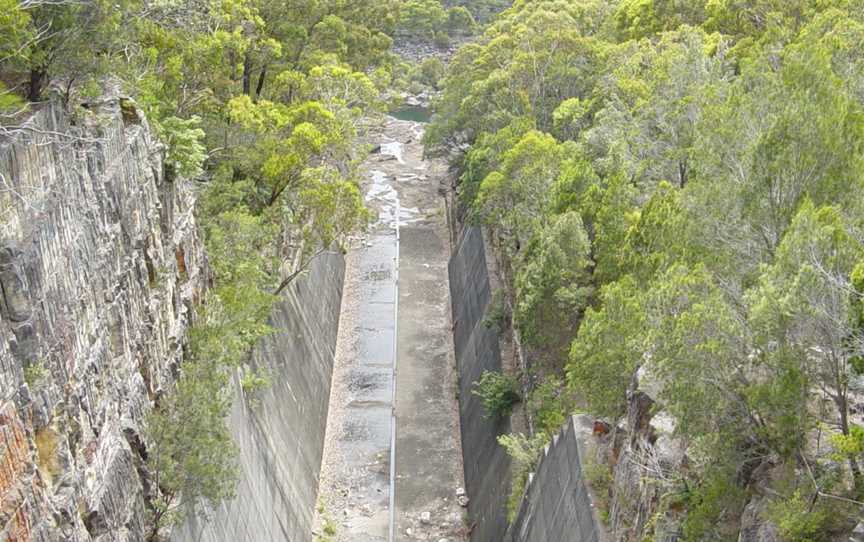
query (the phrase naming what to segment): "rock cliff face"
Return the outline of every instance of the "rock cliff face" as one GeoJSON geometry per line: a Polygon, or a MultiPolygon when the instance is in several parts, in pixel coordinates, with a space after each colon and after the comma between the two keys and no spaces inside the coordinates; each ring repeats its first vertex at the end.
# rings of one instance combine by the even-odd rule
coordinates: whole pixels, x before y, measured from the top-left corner
{"type": "Polygon", "coordinates": [[[182,342],[195,301],[204,289],[204,255],[194,226],[192,189],[186,181],[165,178],[162,148],[134,107],[119,98],[95,105],[76,127],[59,105],[44,106],[18,131],[0,140],[0,541],[122,541],[143,539],[145,480],[138,471],[141,460],[140,431],[142,418],[176,368],[182,356],[182,342]]]}

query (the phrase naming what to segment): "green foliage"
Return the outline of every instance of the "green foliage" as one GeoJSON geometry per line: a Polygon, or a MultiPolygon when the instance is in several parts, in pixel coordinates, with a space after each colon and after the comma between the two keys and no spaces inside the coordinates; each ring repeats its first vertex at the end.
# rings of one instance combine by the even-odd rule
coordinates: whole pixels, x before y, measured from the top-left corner
{"type": "Polygon", "coordinates": [[[855,458],[864,453],[864,427],[857,425],[853,425],[850,430],[848,435],[840,434],[835,434],[831,435],[831,443],[835,450],[837,459],[842,460],[851,457],[855,458]]]}
{"type": "Polygon", "coordinates": [[[240,380],[241,387],[245,395],[251,402],[256,403],[259,399],[259,394],[271,385],[271,379],[269,374],[266,370],[258,369],[253,369],[245,365],[240,380]]]}
{"type": "Polygon", "coordinates": [[[613,489],[614,480],[612,472],[609,466],[598,461],[592,456],[583,459],[582,471],[586,481],[592,492],[593,501],[599,510],[603,522],[608,524],[609,514],[609,506],[610,496],[613,489]]]}
{"type": "Polygon", "coordinates": [[[521,398],[517,378],[498,372],[484,371],[480,379],[474,383],[472,393],[480,398],[487,416],[491,418],[500,418],[509,416],[513,407],[521,398]]]}
{"type": "Polygon", "coordinates": [[[524,493],[530,472],[534,469],[544,448],[548,441],[548,437],[541,433],[529,438],[519,432],[518,434],[506,434],[498,437],[499,444],[506,450],[512,461],[511,466],[512,477],[511,492],[507,502],[507,511],[508,521],[512,522],[515,518],[524,493]]]}
{"type": "Polygon", "coordinates": [[[420,66],[421,82],[432,87],[437,88],[445,73],[445,67],[442,61],[435,56],[424,59],[420,66]]]}
{"type": "Polygon", "coordinates": [[[688,513],[683,523],[684,540],[695,541],[710,539],[722,539],[735,535],[729,531],[729,527],[722,523],[724,512],[739,513],[745,501],[745,493],[735,484],[734,475],[723,462],[718,462],[719,466],[715,465],[709,468],[704,477],[697,486],[686,493],[686,502],[688,513]]]}
{"type": "Polygon", "coordinates": [[[325,508],[323,504],[319,502],[317,509],[319,515],[321,519],[321,533],[316,535],[315,542],[332,542],[334,537],[337,533],[337,525],[333,520],[325,508]]]}
{"type": "Polygon", "coordinates": [[[448,21],[448,13],[442,6],[439,0],[408,0],[401,6],[399,25],[399,31],[407,35],[424,36],[431,39],[437,33],[446,28],[448,21]]]}
{"type": "Polygon", "coordinates": [[[538,431],[541,431],[550,437],[559,432],[574,409],[572,396],[568,392],[562,380],[555,376],[551,376],[546,378],[532,390],[528,399],[527,405],[538,431]]]}
{"type": "Polygon", "coordinates": [[[493,291],[483,319],[483,323],[485,327],[499,331],[503,331],[508,324],[509,316],[509,312],[505,291],[499,288],[493,291]]]}
{"type": "Polygon", "coordinates": [[[810,499],[805,499],[800,491],[795,491],[790,497],[772,502],[767,511],[767,518],[777,526],[783,539],[792,542],[815,542],[827,539],[825,528],[827,517],[827,512],[819,507],[814,508],[810,499]]]}
{"type": "Polygon", "coordinates": [[[511,6],[513,0],[448,0],[447,5],[466,8],[472,16],[472,19],[484,24],[488,22],[498,13],[511,6]]]}
{"type": "Polygon", "coordinates": [[[434,32],[433,41],[434,45],[442,50],[446,50],[450,48],[451,42],[449,35],[445,32],[441,31],[434,32]]]}
{"type": "MultiPolygon", "coordinates": [[[[568,390],[593,413],[616,420],[626,412],[628,387],[636,382],[675,423],[674,435],[687,445],[688,467],[674,491],[687,493],[675,510],[654,510],[667,521],[683,520],[687,540],[736,538],[734,527],[760,472],[808,462],[820,477],[820,459],[806,443],[817,439],[816,429],[827,415],[836,428],[834,490],[852,499],[864,482],[849,392],[864,369],[864,244],[861,240],[864,70],[864,10],[859,2],[808,0],[781,2],[773,0],[622,0],[618,2],[542,0],[517,2],[452,59],[425,143],[430,149],[470,143],[461,161],[460,197],[471,219],[485,224],[493,240],[529,362],[560,378],[543,360],[570,343],[565,371],[568,390]]],[[[554,391],[542,384],[528,400],[530,408],[554,420],[554,391]]],[[[794,527],[789,537],[808,538],[807,528],[794,527]]],[[[794,477],[812,484],[800,468],[794,477]]],[[[852,522],[846,510],[837,525],[852,522]]]]}
{"type": "Polygon", "coordinates": [[[25,382],[31,390],[37,390],[43,386],[51,375],[43,359],[36,360],[24,368],[23,375],[25,382]]]}
{"type": "Polygon", "coordinates": [[[0,81],[0,115],[7,113],[13,113],[22,109],[25,107],[25,102],[18,96],[9,91],[5,85],[0,81]]]}
{"type": "Polygon", "coordinates": [[[203,142],[206,133],[199,126],[202,120],[196,116],[186,120],[171,116],[161,121],[158,125],[158,131],[168,147],[168,152],[166,158],[166,163],[171,166],[176,173],[184,177],[195,177],[201,173],[203,163],[207,156],[206,148],[203,142]]]}
{"type": "Polygon", "coordinates": [[[662,182],[641,209],[635,221],[628,230],[624,242],[623,267],[643,282],[647,281],[666,270],[674,262],[686,262],[691,259],[688,251],[694,250],[692,244],[687,242],[687,231],[686,216],[681,206],[679,192],[667,183],[662,182]]]}
{"type": "Polygon", "coordinates": [[[447,29],[450,34],[470,34],[474,32],[476,28],[476,23],[472,14],[465,6],[454,6],[447,10],[447,29]]]}
{"type": "Polygon", "coordinates": [[[657,34],[661,32],[674,29],[684,24],[697,24],[704,18],[703,9],[703,2],[688,0],[624,0],[618,4],[614,17],[617,29],[626,37],[637,39],[657,34]]]}
{"type": "Polygon", "coordinates": [[[558,175],[562,157],[567,149],[558,145],[552,136],[536,131],[527,132],[510,150],[502,154],[500,170],[490,172],[481,182],[475,203],[476,210],[485,223],[492,225],[508,240],[512,256],[528,243],[537,230],[543,212],[549,204],[552,185],[558,175]]]}
{"type": "MultiPolygon", "coordinates": [[[[554,217],[551,222],[540,230],[522,255],[516,279],[516,303],[514,313],[514,321],[522,333],[522,338],[527,344],[537,346],[544,345],[554,351],[549,354],[555,359],[559,355],[554,350],[555,342],[568,335],[568,330],[573,328],[590,301],[593,291],[591,280],[590,242],[579,214],[573,211],[554,217]]],[[[564,350],[568,345],[562,344],[564,350]]]]}
{"type": "Polygon", "coordinates": [[[149,443],[147,464],[155,485],[162,494],[150,501],[152,528],[149,540],[158,540],[161,532],[182,519],[187,511],[203,512],[205,506],[211,506],[233,496],[238,473],[236,463],[237,451],[226,424],[226,418],[230,409],[232,397],[227,386],[228,374],[224,368],[205,359],[198,358],[186,362],[173,392],[166,395],[158,405],[147,415],[145,435],[149,443]]]}
{"type": "Polygon", "coordinates": [[[644,300],[635,281],[628,277],[618,282],[607,285],[600,292],[600,309],[588,308],[578,334],[572,345],[566,374],[568,383],[587,404],[590,412],[613,418],[624,413],[626,406],[626,392],[635,370],[642,362],[645,349],[645,339],[640,332],[645,326],[644,300]]]}

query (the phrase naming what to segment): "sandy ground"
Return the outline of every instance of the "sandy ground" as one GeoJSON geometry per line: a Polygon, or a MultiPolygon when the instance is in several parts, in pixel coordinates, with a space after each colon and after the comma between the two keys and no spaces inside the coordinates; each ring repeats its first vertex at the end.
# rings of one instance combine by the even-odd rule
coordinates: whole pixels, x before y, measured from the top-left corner
{"type": "Polygon", "coordinates": [[[444,162],[422,159],[422,124],[390,119],[371,140],[382,148],[364,163],[364,189],[368,206],[378,212],[378,219],[362,243],[349,253],[321,479],[317,532],[325,541],[376,542],[388,540],[390,489],[391,415],[396,414],[395,537],[396,541],[423,540],[455,542],[466,540],[464,510],[457,499],[463,484],[451,327],[447,263],[450,252],[443,199],[439,192],[447,182],[444,162]],[[397,200],[399,204],[399,269],[396,265],[397,240],[396,233],[397,200]]]}

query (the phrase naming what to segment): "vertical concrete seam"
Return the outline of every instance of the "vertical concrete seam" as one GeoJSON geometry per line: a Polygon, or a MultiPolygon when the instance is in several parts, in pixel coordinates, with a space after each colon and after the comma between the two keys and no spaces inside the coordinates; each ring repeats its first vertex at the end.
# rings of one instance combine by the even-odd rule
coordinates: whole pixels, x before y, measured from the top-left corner
{"type": "Polygon", "coordinates": [[[395,530],[396,508],[395,494],[396,472],[396,399],[398,355],[398,321],[399,287],[400,239],[400,201],[397,196],[395,210],[395,245],[394,318],[393,353],[392,386],[391,411],[390,474],[389,487],[389,542],[395,542],[395,530]]]}

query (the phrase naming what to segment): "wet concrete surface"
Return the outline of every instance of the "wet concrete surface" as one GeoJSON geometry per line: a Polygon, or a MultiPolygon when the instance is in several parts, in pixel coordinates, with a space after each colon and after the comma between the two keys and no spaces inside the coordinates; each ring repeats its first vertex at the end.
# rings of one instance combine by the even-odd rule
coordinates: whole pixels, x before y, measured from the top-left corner
{"type": "Polygon", "coordinates": [[[446,183],[446,163],[422,159],[422,124],[390,118],[371,139],[382,150],[365,162],[364,189],[368,206],[379,216],[366,238],[349,253],[327,437],[321,480],[318,531],[326,541],[377,542],[389,540],[391,475],[395,492],[394,541],[425,540],[455,542],[465,540],[464,510],[456,500],[463,483],[447,277],[449,250],[444,201],[438,190],[446,183]],[[395,411],[395,473],[390,471],[392,433],[391,418],[395,411]],[[324,535],[324,521],[335,528],[335,534],[324,535]]]}

